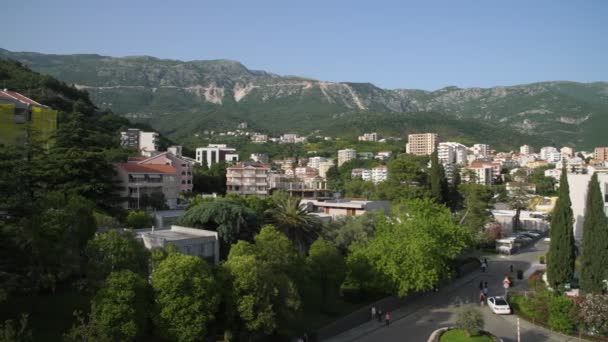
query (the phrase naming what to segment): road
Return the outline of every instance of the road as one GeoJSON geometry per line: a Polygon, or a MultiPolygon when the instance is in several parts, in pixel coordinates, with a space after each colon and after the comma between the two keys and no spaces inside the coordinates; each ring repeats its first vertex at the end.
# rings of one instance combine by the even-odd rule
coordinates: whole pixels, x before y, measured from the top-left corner
{"type": "MultiPolygon", "coordinates": [[[[488,281],[489,295],[504,295],[502,281],[509,272],[509,265],[513,265],[515,270],[519,269],[526,270],[526,275],[531,274],[538,265],[539,256],[546,254],[549,244],[541,240],[519,253],[511,256],[496,256],[488,257],[488,270],[484,273],[477,271],[436,292],[419,299],[392,313],[395,320],[389,327],[385,327],[383,323],[369,322],[330,339],[331,342],[340,342],[355,341],[360,342],[393,341],[426,341],[432,332],[439,328],[453,325],[460,307],[466,304],[473,303],[479,306],[479,281],[488,281]]],[[[493,314],[487,307],[482,308],[485,324],[484,329],[500,337],[506,342],[517,341],[517,318],[513,315],[507,315],[501,316],[493,314]]],[[[535,341],[574,341],[574,339],[530,324],[524,320],[520,320],[520,334],[522,342],[535,341]]],[[[524,281],[515,280],[514,290],[524,290],[527,285],[524,281]]]]}

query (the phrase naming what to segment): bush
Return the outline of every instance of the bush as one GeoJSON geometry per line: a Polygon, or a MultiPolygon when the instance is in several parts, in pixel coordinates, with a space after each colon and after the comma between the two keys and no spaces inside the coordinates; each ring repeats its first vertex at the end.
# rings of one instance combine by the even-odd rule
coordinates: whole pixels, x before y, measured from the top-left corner
{"type": "Polygon", "coordinates": [[[570,334],[575,331],[577,320],[576,306],[571,299],[563,296],[555,296],[551,298],[549,308],[549,315],[548,324],[550,328],[566,334],[570,334]]]}
{"type": "Polygon", "coordinates": [[[539,259],[540,264],[545,264],[545,256],[540,256],[539,259]]]}
{"type": "Polygon", "coordinates": [[[133,211],[128,214],[126,221],[126,225],[130,228],[137,229],[146,228],[150,228],[154,222],[154,218],[143,211],[133,211]]]}
{"type": "Polygon", "coordinates": [[[539,290],[542,286],[543,283],[542,278],[543,272],[541,271],[535,271],[528,279],[528,286],[530,289],[539,290]]]}
{"type": "Polygon", "coordinates": [[[468,336],[474,336],[479,334],[484,326],[484,322],[483,317],[480,311],[476,308],[472,306],[466,306],[459,312],[457,317],[456,324],[457,327],[467,332],[468,336]]]}
{"type": "Polygon", "coordinates": [[[590,294],[585,296],[579,307],[579,316],[581,321],[586,329],[591,332],[602,335],[608,335],[608,295],[590,294]]]}

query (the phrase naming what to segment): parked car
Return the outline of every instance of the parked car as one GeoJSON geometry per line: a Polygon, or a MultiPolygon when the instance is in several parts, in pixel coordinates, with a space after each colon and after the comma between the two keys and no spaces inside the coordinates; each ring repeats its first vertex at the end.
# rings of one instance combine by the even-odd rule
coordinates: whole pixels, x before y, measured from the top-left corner
{"type": "Polygon", "coordinates": [[[534,240],[530,237],[526,235],[521,234],[516,236],[516,240],[522,241],[527,243],[532,241],[534,240]]]}
{"type": "Polygon", "coordinates": [[[504,297],[500,296],[496,296],[494,297],[488,297],[487,301],[488,305],[489,308],[496,314],[511,314],[511,308],[509,304],[504,297]]]}
{"type": "Polygon", "coordinates": [[[535,232],[526,231],[521,233],[532,238],[536,239],[541,237],[541,234],[540,234],[536,232],[535,232]]]}

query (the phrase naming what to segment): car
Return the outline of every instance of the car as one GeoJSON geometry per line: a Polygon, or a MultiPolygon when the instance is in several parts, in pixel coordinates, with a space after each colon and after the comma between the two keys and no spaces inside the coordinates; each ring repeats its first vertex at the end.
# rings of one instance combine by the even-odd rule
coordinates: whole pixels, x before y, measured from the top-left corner
{"type": "Polygon", "coordinates": [[[517,237],[516,235],[516,240],[522,241],[525,242],[529,242],[533,241],[533,239],[525,235],[518,235],[517,237]]]}
{"type": "Polygon", "coordinates": [[[492,297],[488,297],[487,302],[489,308],[496,314],[511,314],[511,308],[509,304],[504,297],[500,296],[496,296],[492,297]]]}
{"type": "Polygon", "coordinates": [[[532,238],[537,239],[535,238],[540,238],[541,236],[541,234],[535,232],[531,232],[528,231],[524,232],[521,233],[532,238]]]}

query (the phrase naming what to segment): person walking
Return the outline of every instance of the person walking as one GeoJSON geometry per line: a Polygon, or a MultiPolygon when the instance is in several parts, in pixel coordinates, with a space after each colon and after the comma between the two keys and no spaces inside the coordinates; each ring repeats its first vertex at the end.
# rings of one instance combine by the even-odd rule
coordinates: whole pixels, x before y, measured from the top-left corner
{"type": "Polygon", "coordinates": [[[486,272],[487,265],[483,262],[482,261],[481,268],[482,272],[486,273],[484,272],[486,272]]]}
{"type": "Polygon", "coordinates": [[[479,286],[479,290],[482,291],[483,289],[483,281],[480,281],[479,286]]]}
{"type": "Polygon", "coordinates": [[[480,306],[482,306],[483,307],[485,303],[485,296],[483,292],[484,291],[480,291],[479,298],[480,302],[480,306]]]}
{"type": "Polygon", "coordinates": [[[391,316],[389,311],[387,311],[385,315],[385,325],[388,326],[390,325],[390,322],[391,316]]]}
{"type": "Polygon", "coordinates": [[[371,320],[374,320],[376,317],[376,310],[375,306],[372,306],[371,311],[371,320]]]}
{"type": "Polygon", "coordinates": [[[484,295],[484,297],[487,297],[488,293],[488,284],[487,280],[484,284],[482,291],[484,295]]]}
{"type": "Polygon", "coordinates": [[[380,322],[381,322],[382,318],[382,309],[378,308],[377,311],[377,321],[380,322]]]}

